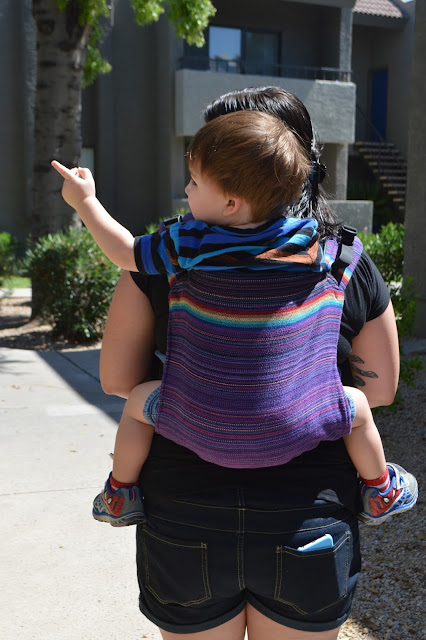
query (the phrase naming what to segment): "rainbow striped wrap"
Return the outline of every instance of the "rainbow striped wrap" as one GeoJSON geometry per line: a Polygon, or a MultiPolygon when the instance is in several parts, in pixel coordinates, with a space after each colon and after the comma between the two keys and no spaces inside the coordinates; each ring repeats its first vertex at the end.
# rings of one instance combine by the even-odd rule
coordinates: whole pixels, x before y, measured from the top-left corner
{"type": "Polygon", "coordinates": [[[314,447],[322,440],[335,440],[351,432],[350,411],[337,368],[337,346],[345,289],[362,251],[362,244],[356,239],[354,247],[354,260],[338,281],[328,270],[337,252],[337,241],[329,241],[314,270],[306,267],[301,271],[274,269],[211,270],[205,271],[198,269],[182,270],[172,277],[169,300],[170,314],[167,352],[156,427],[158,433],[192,450],[205,460],[227,467],[246,468],[280,465],[314,447]]]}

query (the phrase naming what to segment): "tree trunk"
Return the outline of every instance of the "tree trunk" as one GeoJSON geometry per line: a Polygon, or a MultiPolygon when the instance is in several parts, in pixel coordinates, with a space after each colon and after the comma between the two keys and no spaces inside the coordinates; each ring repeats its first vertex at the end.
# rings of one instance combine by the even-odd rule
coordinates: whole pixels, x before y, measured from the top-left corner
{"type": "MultiPolygon", "coordinates": [[[[31,233],[33,243],[41,236],[71,227],[78,227],[80,223],[76,213],[61,198],[61,179],[49,164],[55,158],[68,167],[78,166],[81,150],[81,121],[82,79],[88,43],[91,33],[92,27],[87,25],[79,25],[78,18],[79,8],[77,0],[70,0],[64,12],[59,11],[56,0],[33,0],[33,12],[37,34],[37,83],[35,109],[33,186],[33,203],[31,233]]],[[[37,315],[41,292],[37,282],[33,282],[33,316],[37,315]]]]}
{"type": "Polygon", "coordinates": [[[67,166],[77,166],[81,151],[81,116],[82,78],[88,42],[92,27],[78,25],[78,4],[76,0],[68,3],[66,11],[60,13],[55,0],[33,0],[33,11],[37,32],[37,84],[35,111],[33,191],[32,237],[34,241],[41,236],[75,225],[77,218],[69,206],[64,203],[60,195],[61,181],[50,165],[51,159],[57,159],[67,166]]]}

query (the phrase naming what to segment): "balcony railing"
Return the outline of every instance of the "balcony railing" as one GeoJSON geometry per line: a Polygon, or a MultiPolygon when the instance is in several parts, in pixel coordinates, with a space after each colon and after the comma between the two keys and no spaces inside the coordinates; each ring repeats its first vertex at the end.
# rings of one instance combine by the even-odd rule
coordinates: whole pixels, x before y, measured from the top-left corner
{"type": "Polygon", "coordinates": [[[314,80],[322,80],[346,82],[351,82],[351,70],[327,67],[318,67],[299,65],[290,65],[267,63],[257,63],[247,62],[241,59],[231,60],[219,58],[212,58],[189,56],[185,56],[178,60],[178,69],[184,69],[250,75],[259,75],[314,80]]]}

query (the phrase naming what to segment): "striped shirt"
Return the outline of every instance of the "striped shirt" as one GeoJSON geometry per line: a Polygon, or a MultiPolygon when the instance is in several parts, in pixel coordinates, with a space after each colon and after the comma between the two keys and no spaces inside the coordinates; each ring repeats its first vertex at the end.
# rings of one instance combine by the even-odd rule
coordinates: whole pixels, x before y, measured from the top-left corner
{"type": "Polygon", "coordinates": [[[318,271],[328,270],[329,266],[323,258],[318,240],[317,223],[314,219],[281,218],[267,222],[256,228],[242,229],[208,224],[199,220],[195,220],[191,217],[184,222],[174,224],[164,231],[136,238],[135,245],[135,259],[139,271],[148,275],[175,274],[185,270],[205,270],[244,269],[257,270],[284,269],[290,271],[318,271]]]}

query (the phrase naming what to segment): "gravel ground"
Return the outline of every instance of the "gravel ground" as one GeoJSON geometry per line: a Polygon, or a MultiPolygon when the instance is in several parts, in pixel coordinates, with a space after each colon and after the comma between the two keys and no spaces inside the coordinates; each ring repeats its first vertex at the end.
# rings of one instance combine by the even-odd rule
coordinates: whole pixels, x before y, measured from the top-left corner
{"type": "MultiPolygon", "coordinates": [[[[363,562],[363,569],[353,606],[351,617],[343,626],[338,640],[426,640],[424,550],[426,537],[425,504],[423,493],[425,473],[424,450],[426,415],[426,356],[423,354],[424,369],[416,374],[415,388],[403,388],[403,404],[394,412],[388,409],[380,411],[375,418],[384,443],[387,459],[396,462],[414,474],[419,482],[419,499],[415,508],[405,514],[393,517],[379,527],[360,525],[363,562]]],[[[30,300],[15,298],[0,300],[0,347],[43,350],[41,351],[67,349],[83,346],[52,338],[51,327],[34,320],[30,321],[30,300]]],[[[100,344],[92,344],[85,347],[91,348],[100,344]]]]}

